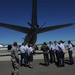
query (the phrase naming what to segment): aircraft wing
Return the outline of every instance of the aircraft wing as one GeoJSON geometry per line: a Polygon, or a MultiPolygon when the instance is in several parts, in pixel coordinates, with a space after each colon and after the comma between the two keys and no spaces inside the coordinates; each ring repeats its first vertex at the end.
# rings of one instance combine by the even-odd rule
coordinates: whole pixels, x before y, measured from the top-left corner
{"type": "Polygon", "coordinates": [[[38,33],[47,32],[45,31],[50,31],[62,28],[70,26],[71,26],[75,23],[68,23],[70,24],[65,24],[53,26],[41,28],[39,28],[38,33]]]}
{"type": "Polygon", "coordinates": [[[16,25],[8,24],[4,23],[0,23],[0,27],[2,27],[10,29],[21,32],[26,33],[27,33],[31,30],[28,28],[16,25]]]}

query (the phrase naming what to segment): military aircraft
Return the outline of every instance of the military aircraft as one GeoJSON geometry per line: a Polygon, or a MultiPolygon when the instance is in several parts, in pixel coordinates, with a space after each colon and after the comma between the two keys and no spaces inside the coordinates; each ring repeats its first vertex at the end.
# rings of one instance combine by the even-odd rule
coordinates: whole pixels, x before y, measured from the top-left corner
{"type": "Polygon", "coordinates": [[[35,45],[37,38],[37,34],[45,32],[50,31],[57,29],[66,27],[74,25],[72,24],[74,23],[70,23],[59,25],[46,27],[42,27],[46,24],[45,23],[41,26],[38,25],[37,20],[37,0],[32,0],[32,14],[31,23],[28,22],[28,26],[29,24],[31,28],[24,27],[16,25],[8,24],[4,23],[0,23],[0,27],[2,27],[10,29],[21,32],[27,34],[25,38],[24,37],[24,42],[27,43],[32,43],[30,44],[35,45]]]}

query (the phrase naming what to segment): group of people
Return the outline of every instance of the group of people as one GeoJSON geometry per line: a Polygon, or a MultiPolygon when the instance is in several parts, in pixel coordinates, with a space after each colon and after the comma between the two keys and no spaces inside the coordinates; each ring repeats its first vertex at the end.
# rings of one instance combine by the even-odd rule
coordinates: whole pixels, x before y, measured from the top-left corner
{"type": "Polygon", "coordinates": [[[23,62],[25,67],[28,66],[29,68],[33,68],[32,64],[33,58],[33,51],[32,44],[28,44],[27,42],[27,44],[23,43],[22,44],[20,48],[20,60],[19,57],[17,47],[17,42],[14,42],[11,50],[11,56],[12,66],[13,68],[12,75],[19,75],[19,65],[22,66],[23,66],[23,62]]]}
{"type": "MultiPolygon", "coordinates": [[[[48,46],[46,43],[47,42],[44,42],[41,48],[41,49],[43,52],[45,64],[46,65],[47,65],[48,67],[49,63],[54,63],[52,62],[57,63],[57,66],[60,67],[64,67],[65,66],[64,61],[64,57],[66,52],[65,48],[64,43],[62,40],[59,42],[56,41],[52,42],[50,41],[48,46]],[[50,54],[50,58],[49,56],[50,54]]],[[[68,51],[70,64],[71,65],[75,64],[74,63],[73,56],[72,57],[73,50],[73,46],[71,42],[72,41],[68,41],[68,51]]]]}
{"type": "MultiPolygon", "coordinates": [[[[24,64],[24,66],[28,66],[29,68],[33,68],[32,64],[33,58],[33,49],[32,44],[28,44],[27,42],[27,44],[23,43],[22,44],[20,48],[20,60],[19,57],[17,47],[17,42],[14,42],[12,47],[11,50],[11,58],[13,70],[12,75],[19,75],[19,65],[22,66],[23,66],[23,62],[24,64]]],[[[43,52],[45,65],[49,66],[50,63],[57,63],[57,66],[60,67],[64,67],[65,66],[64,61],[64,57],[66,52],[65,49],[64,42],[63,41],[57,42],[58,41],[51,42],[50,40],[49,44],[48,46],[46,42],[45,42],[42,44],[41,49],[43,52]],[[49,56],[50,54],[50,58],[49,56]]],[[[74,62],[72,55],[73,51],[73,46],[71,42],[72,41],[68,41],[68,50],[70,65],[72,65],[74,64],[74,62]]]]}
{"type": "Polygon", "coordinates": [[[26,43],[28,44],[22,43],[22,46],[20,48],[21,59],[20,66],[22,66],[23,65],[23,61],[24,59],[24,66],[28,66],[29,68],[33,68],[32,64],[33,58],[33,49],[32,44],[30,44],[26,43]]]}

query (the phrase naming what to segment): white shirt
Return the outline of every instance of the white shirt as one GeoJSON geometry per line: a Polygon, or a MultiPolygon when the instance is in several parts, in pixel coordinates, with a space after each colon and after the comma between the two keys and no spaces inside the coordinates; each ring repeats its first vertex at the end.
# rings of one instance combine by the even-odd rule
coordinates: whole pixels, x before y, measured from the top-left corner
{"type": "Polygon", "coordinates": [[[28,47],[28,51],[29,53],[33,52],[33,48],[32,47],[28,47]]]}
{"type": "Polygon", "coordinates": [[[25,45],[26,50],[28,51],[28,45],[25,45]]]}
{"type": "Polygon", "coordinates": [[[53,44],[50,44],[49,49],[52,50],[50,49],[55,50],[55,48],[53,44]]]}
{"type": "Polygon", "coordinates": [[[69,51],[71,51],[73,50],[72,44],[70,44],[68,45],[69,51]]]}
{"type": "Polygon", "coordinates": [[[60,43],[60,45],[59,45],[63,52],[65,49],[65,48],[64,44],[60,43]]]}
{"type": "Polygon", "coordinates": [[[23,44],[20,48],[20,52],[23,53],[27,52],[26,51],[26,49],[24,45],[23,44]]]}
{"type": "Polygon", "coordinates": [[[59,44],[55,44],[55,50],[59,50],[59,47],[58,49],[59,44]]]}

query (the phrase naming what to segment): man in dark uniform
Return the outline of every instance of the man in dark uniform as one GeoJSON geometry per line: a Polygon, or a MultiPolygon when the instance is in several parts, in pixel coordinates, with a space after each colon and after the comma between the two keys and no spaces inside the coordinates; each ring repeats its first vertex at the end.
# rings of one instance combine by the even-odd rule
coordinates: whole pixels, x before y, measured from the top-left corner
{"type": "Polygon", "coordinates": [[[45,64],[48,66],[49,64],[49,58],[48,54],[49,52],[49,48],[46,43],[47,42],[44,42],[41,48],[41,49],[43,52],[45,64]]]}

